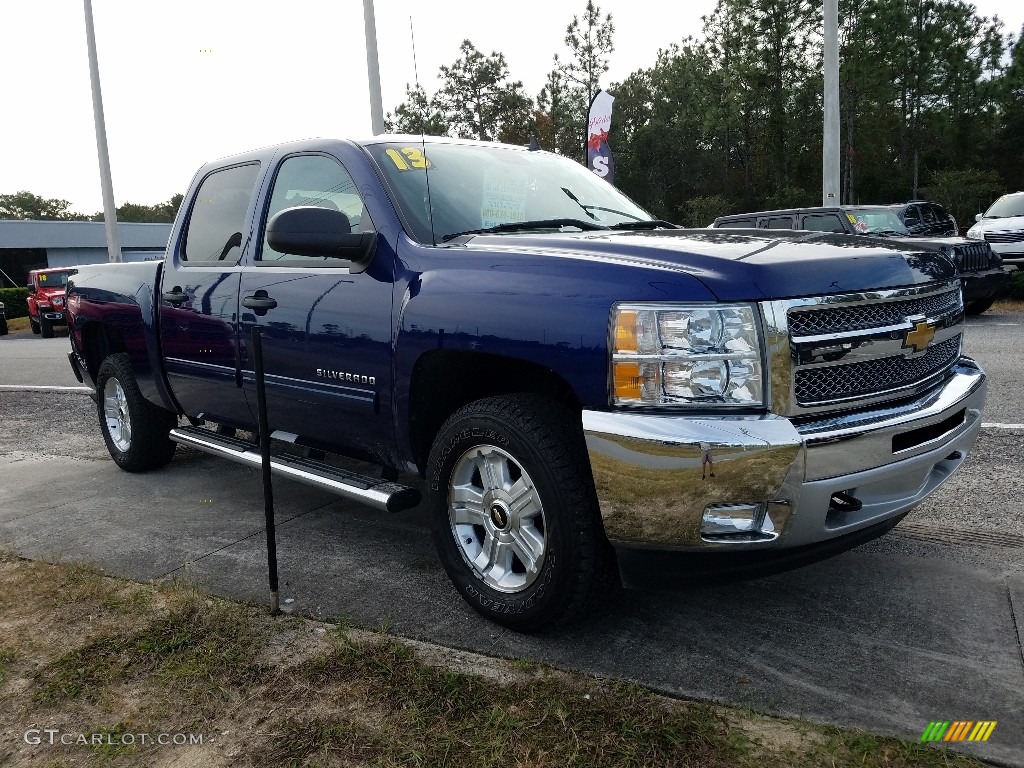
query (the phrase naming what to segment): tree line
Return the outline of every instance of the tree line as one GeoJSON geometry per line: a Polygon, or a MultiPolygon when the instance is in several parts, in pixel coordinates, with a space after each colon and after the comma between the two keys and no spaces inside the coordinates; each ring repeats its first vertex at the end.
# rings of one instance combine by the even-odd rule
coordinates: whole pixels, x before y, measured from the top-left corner
{"type": "MultiPolygon", "coordinates": [[[[88,215],[72,211],[70,201],[56,198],[45,198],[28,191],[23,190],[10,194],[0,194],[0,219],[25,219],[63,221],[104,221],[103,212],[88,215]]],[[[168,201],[152,205],[137,204],[128,202],[116,208],[118,222],[161,223],[172,223],[183,198],[183,194],[175,194],[168,201]]]]}
{"type": "MultiPolygon", "coordinates": [[[[606,87],[616,98],[609,140],[616,158],[616,185],[659,217],[701,227],[723,213],[821,203],[823,52],[821,0],[721,0],[704,20],[702,36],[686,38],[658,53],[654,64],[606,87]]],[[[925,197],[945,204],[964,223],[1002,192],[1020,188],[1024,167],[1024,45],[995,18],[979,16],[973,4],[964,0],[840,0],[841,195],[843,203],[887,203],[925,197]]],[[[483,54],[467,39],[453,64],[439,68],[440,88],[431,96],[420,86],[406,86],[406,98],[387,117],[393,132],[438,134],[524,144],[534,136],[542,147],[583,160],[585,113],[614,51],[614,20],[591,1],[566,27],[564,52],[555,53],[543,89],[532,99],[510,73],[503,53],[483,54]]]]}

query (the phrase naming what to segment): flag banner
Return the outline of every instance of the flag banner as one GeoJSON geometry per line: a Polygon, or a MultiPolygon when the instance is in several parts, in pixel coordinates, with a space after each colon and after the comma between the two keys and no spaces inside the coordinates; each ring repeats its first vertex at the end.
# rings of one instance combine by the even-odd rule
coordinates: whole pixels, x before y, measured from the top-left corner
{"type": "Polygon", "coordinates": [[[612,108],[614,97],[604,90],[599,90],[592,99],[588,115],[587,164],[589,169],[610,183],[614,184],[614,165],[608,140],[608,134],[610,130],[612,108]]]}

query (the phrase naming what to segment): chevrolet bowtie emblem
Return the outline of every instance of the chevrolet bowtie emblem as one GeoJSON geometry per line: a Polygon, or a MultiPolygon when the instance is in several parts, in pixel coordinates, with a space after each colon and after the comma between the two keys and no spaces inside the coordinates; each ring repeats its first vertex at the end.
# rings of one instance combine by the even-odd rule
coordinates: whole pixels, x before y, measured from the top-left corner
{"type": "Polygon", "coordinates": [[[935,327],[926,321],[920,321],[914,324],[913,330],[907,332],[903,344],[903,349],[909,349],[914,353],[918,353],[926,349],[933,339],[935,335],[935,327]]]}

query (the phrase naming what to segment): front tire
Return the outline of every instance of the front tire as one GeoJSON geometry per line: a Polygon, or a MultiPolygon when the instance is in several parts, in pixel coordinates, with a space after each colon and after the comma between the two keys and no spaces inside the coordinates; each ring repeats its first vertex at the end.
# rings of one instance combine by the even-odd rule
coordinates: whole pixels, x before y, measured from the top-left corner
{"type": "Polygon", "coordinates": [[[491,398],[470,403],[451,416],[439,431],[430,455],[428,469],[428,501],[438,553],[448,574],[464,599],[477,611],[493,621],[521,632],[574,621],[592,608],[610,585],[614,554],[604,535],[580,423],[568,409],[536,395],[523,394],[491,398]]]}
{"type": "Polygon", "coordinates": [[[176,415],[147,401],[139,389],[127,354],[119,353],[106,358],[99,368],[96,379],[98,412],[100,426],[108,452],[121,469],[131,472],[142,472],[160,467],[169,463],[177,445],[169,439],[169,431],[177,425],[176,415]]]}
{"type": "Polygon", "coordinates": [[[40,335],[40,326],[38,321],[30,317],[30,325],[33,335],[40,335]]]}
{"type": "Polygon", "coordinates": [[[39,322],[40,331],[42,338],[54,338],[54,331],[52,323],[48,320],[42,317],[39,322]]]}

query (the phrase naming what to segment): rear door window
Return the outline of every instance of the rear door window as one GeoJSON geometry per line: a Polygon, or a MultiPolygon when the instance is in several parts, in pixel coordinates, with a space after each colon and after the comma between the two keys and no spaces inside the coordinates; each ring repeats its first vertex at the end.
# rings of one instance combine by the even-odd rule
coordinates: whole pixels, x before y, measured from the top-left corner
{"type": "Polygon", "coordinates": [[[776,230],[789,230],[793,229],[793,216],[787,216],[769,217],[765,226],[767,229],[776,230]]]}
{"type": "Polygon", "coordinates": [[[191,263],[216,261],[231,264],[237,263],[246,230],[246,216],[259,172],[259,164],[247,164],[216,171],[207,176],[201,184],[193,204],[181,254],[181,261],[191,263]]]}

